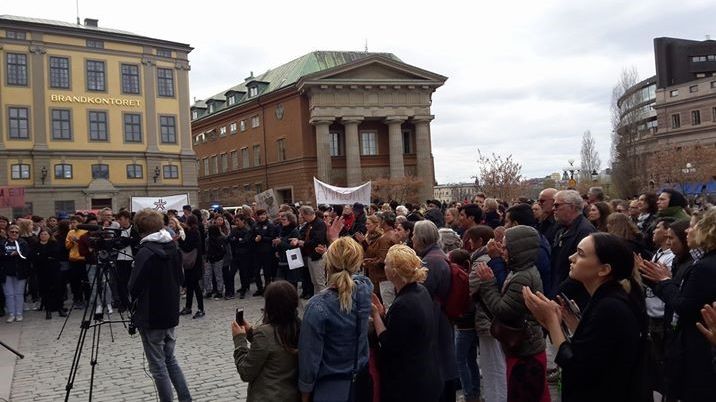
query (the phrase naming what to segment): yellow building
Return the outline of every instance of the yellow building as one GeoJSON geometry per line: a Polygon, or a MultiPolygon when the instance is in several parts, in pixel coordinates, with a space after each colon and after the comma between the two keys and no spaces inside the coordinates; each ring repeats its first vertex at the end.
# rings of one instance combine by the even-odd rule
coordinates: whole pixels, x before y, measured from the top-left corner
{"type": "Polygon", "coordinates": [[[141,36],[128,32],[98,27],[97,20],[85,19],[84,25],[4,15],[0,19],[0,123],[0,187],[25,187],[25,208],[0,208],[0,214],[16,216],[27,213],[43,216],[72,212],[77,209],[89,209],[129,207],[130,196],[186,194],[196,203],[197,167],[191,141],[189,107],[188,54],[192,49],[189,45],[141,36]]]}

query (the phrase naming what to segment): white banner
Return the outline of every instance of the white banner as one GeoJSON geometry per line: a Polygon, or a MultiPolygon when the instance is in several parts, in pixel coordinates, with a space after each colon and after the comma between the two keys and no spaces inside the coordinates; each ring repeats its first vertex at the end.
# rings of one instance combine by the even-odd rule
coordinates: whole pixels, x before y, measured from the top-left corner
{"type": "Polygon", "coordinates": [[[255,196],[256,206],[257,209],[263,209],[267,211],[269,217],[275,217],[278,213],[279,204],[277,204],[275,194],[273,189],[269,189],[255,196]]]}
{"type": "Polygon", "coordinates": [[[334,205],[341,205],[352,204],[357,202],[366,205],[370,205],[371,190],[372,192],[371,182],[369,181],[362,185],[357,187],[338,187],[327,184],[320,181],[314,177],[314,186],[316,197],[316,201],[317,205],[325,204],[334,205]]]}
{"type": "Polygon", "coordinates": [[[165,213],[171,209],[181,211],[183,206],[189,204],[188,194],[182,194],[180,195],[150,197],[131,197],[131,211],[137,212],[139,210],[147,208],[156,210],[165,213]]]}

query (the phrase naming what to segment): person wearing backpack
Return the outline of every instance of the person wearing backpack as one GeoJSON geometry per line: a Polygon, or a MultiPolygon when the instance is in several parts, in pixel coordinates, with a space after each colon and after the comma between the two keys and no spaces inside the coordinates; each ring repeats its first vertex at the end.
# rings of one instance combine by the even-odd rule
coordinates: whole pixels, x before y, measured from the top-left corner
{"type": "Polygon", "coordinates": [[[543,291],[540,275],[536,263],[540,248],[540,236],[536,229],[522,224],[506,229],[502,255],[510,272],[501,289],[497,285],[493,271],[484,262],[478,263],[476,273],[480,281],[479,296],[492,318],[491,332],[500,342],[506,357],[507,391],[507,400],[517,402],[550,402],[550,397],[546,379],[546,362],[545,343],[541,327],[527,308],[523,296],[523,288],[528,288],[533,292],[543,291]]]}
{"type": "Polygon", "coordinates": [[[432,221],[424,220],[415,223],[413,235],[413,245],[417,255],[422,258],[422,262],[428,270],[427,278],[423,284],[430,294],[434,305],[435,323],[438,336],[437,351],[439,358],[439,368],[444,381],[440,402],[452,402],[456,400],[457,379],[458,379],[453,327],[443,307],[443,301],[448,300],[451,283],[451,270],[446,256],[437,243],[439,239],[439,234],[437,226],[432,221]]]}

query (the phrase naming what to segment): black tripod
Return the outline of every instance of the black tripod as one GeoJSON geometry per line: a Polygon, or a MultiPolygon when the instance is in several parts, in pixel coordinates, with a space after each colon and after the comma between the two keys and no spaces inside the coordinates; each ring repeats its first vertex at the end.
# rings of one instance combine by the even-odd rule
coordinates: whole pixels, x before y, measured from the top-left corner
{"type": "Polygon", "coordinates": [[[97,254],[98,260],[94,277],[91,284],[92,294],[84,310],[79,335],[67,384],[65,400],[67,402],[74,384],[87,333],[92,329],[92,339],[90,359],[91,369],[89,391],[89,402],[92,398],[95,369],[99,353],[101,329],[103,325],[109,324],[110,333],[112,342],[114,341],[111,323],[120,323],[127,329],[127,323],[131,323],[131,319],[125,320],[120,311],[120,320],[112,320],[107,312],[107,320],[103,319],[105,312],[104,307],[107,303],[105,290],[109,285],[110,272],[114,272],[116,255],[112,258],[109,252],[101,249],[97,254]],[[101,310],[97,313],[98,304],[101,310]]]}
{"type": "Polygon", "coordinates": [[[12,348],[4,342],[0,341],[0,346],[2,346],[11,352],[16,355],[21,359],[24,359],[24,355],[12,348]]]}

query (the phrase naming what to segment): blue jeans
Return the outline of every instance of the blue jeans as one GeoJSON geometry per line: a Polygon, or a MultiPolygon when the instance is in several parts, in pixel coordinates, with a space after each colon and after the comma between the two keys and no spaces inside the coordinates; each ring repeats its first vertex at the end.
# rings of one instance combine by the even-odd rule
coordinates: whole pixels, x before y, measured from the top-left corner
{"type": "Polygon", "coordinates": [[[161,402],[173,400],[172,384],[176,390],[179,401],[191,401],[191,396],[185,379],[181,369],[174,355],[174,349],[176,341],[175,332],[175,328],[167,329],[139,329],[140,335],[150,371],[154,379],[159,397],[161,402]]]}
{"type": "Polygon", "coordinates": [[[112,299],[112,292],[109,284],[102,275],[98,278],[95,284],[95,277],[98,273],[98,266],[87,264],[87,274],[89,282],[89,286],[91,286],[91,294],[88,302],[91,306],[97,296],[98,289],[103,289],[96,303],[97,307],[101,307],[111,305],[112,299]]]}
{"type": "Polygon", "coordinates": [[[477,360],[477,351],[478,337],[475,329],[456,329],[455,334],[455,346],[457,369],[461,384],[465,400],[477,400],[480,395],[480,378],[477,360]]]}
{"type": "Polygon", "coordinates": [[[19,279],[15,276],[7,275],[3,287],[6,303],[8,315],[19,316],[23,316],[24,302],[24,295],[26,280],[24,279],[19,279]]]}

